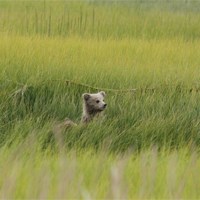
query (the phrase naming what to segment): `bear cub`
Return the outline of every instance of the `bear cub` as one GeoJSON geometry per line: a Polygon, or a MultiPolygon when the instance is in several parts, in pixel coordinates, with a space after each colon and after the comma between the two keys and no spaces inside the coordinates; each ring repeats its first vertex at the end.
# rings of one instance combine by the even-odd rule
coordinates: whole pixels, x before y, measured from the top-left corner
{"type": "MultiPolygon", "coordinates": [[[[82,95],[83,101],[83,112],[82,114],[81,123],[86,124],[90,122],[93,118],[98,116],[106,107],[108,105],[104,102],[104,98],[106,95],[104,91],[100,91],[102,92],[94,93],[96,94],[85,93],[82,95]]],[[[63,121],[65,122],[56,124],[54,127],[55,132],[60,132],[60,129],[63,128],[73,127],[79,125],[67,118],[63,121]]]]}
{"type": "Polygon", "coordinates": [[[81,122],[83,123],[87,123],[91,121],[94,117],[99,115],[106,107],[107,105],[104,101],[104,99],[106,95],[104,91],[99,92],[94,94],[85,93],[82,95],[83,99],[83,112],[81,122]]]}

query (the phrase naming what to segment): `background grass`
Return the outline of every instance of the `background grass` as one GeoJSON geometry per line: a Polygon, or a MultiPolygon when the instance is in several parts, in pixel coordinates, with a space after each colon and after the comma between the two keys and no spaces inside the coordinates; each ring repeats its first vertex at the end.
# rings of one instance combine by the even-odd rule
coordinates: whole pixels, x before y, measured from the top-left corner
{"type": "Polygon", "coordinates": [[[9,171],[12,176],[4,175],[0,181],[0,186],[2,198],[57,198],[61,197],[78,198],[180,198],[198,198],[198,175],[194,172],[199,164],[198,156],[200,137],[200,126],[199,119],[200,111],[199,98],[200,30],[198,24],[200,16],[198,2],[162,1],[149,2],[137,1],[121,2],[85,1],[76,2],[72,1],[7,1],[0,1],[0,122],[1,166],[9,171]],[[67,117],[79,123],[82,111],[81,93],[98,91],[78,85],[66,84],[67,79],[92,85],[101,88],[111,88],[118,89],[137,88],[136,92],[120,93],[106,91],[108,107],[105,113],[105,117],[98,122],[93,122],[87,126],[79,126],[72,129],[64,130],[57,129],[55,124],[62,121],[67,117]],[[117,160],[125,166],[122,170],[114,167],[117,160]],[[150,176],[154,170],[158,178],[152,177],[146,183],[144,178],[150,176]],[[74,172],[74,161],[81,169],[74,172]],[[44,171],[44,183],[38,184],[44,171]],[[140,170],[147,173],[139,179],[140,170]],[[194,175],[195,179],[191,179],[188,167],[194,175]],[[117,157],[125,153],[125,160],[117,157]],[[105,163],[105,168],[100,170],[101,163],[105,163]],[[87,177],[84,185],[81,177],[87,177]],[[146,160],[146,154],[150,155],[150,160],[146,160]],[[188,165],[193,159],[196,164],[188,165]],[[71,173],[75,174],[78,178],[71,177],[71,173]],[[94,185],[100,177],[99,185],[94,185]],[[178,176],[180,180],[176,181],[174,176],[178,176]],[[152,172],[148,164],[152,163],[152,172]],[[72,189],[66,190],[69,184],[72,189]],[[37,184],[35,190],[30,189],[37,184]],[[29,177],[32,172],[36,175],[29,177]],[[62,173],[67,175],[62,177],[62,173]],[[49,184],[46,188],[45,183],[49,184]]]}

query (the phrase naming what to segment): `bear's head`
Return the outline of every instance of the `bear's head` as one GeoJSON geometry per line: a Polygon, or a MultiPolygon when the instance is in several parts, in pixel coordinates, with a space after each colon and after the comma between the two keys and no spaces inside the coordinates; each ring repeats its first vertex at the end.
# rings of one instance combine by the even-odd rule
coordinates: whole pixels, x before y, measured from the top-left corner
{"type": "Polygon", "coordinates": [[[101,91],[101,92],[93,94],[85,93],[83,95],[83,99],[87,108],[89,112],[99,112],[103,111],[106,107],[107,105],[104,101],[104,97],[106,96],[104,91],[101,91]]]}

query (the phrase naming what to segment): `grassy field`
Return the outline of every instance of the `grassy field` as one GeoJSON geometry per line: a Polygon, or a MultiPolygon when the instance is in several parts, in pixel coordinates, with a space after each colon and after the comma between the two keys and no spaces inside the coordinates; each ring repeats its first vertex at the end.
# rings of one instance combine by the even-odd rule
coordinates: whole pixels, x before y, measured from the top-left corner
{"type": "Polygon", "coordinates": [[[200,166],[198,154],[193,151],[189,151],[186,149],[171,152],[165,151],[159,151],[155,148],[144,151],[138,154],[134,153],[130,153],[114,155],[102,151],[97,154],[93,150],[89,151],[76,152],[74,151],[66,152],[62,148],[59,154],[52,154],[51,149],[42,153],[38,148],[37,142],[35,137],[32,135],[27,138],[23,144],[16,146],[12,146],[12,149],[5,147],[0,149],[0,165],[1,169],[0,186],[0,198],[5,199],[70,199],[199,199],[200,193],[199,188],[200,186],[198,170],[200,166]]]}
{"type": "Polygon", "coordinates": [[[2,0],[0,4],[0,145],[0,165],[3,170],[0,180],[0,198],[75,198],[87,199],[108,198],[126,198],[133,199],[154,198],[159,199],[170,198],[185,198],[196,199],[200,198],[199,185],[200,177],[197,173],[200,163],[199,155],[200,135],[200,86],[199,81],[200,67],[200,31],[199,22],[200,18],[198,2],[162,1],[149,2],[141,1],[107,2],[95,1],[10,1],[2,0]],[[108,106],[105,112],[105,117],[98,122],[93,122],[86,126],[80,125],[71,129],[58,131],[54,128],[56,123],[61,122],[67,117],[78,123],[81,117],[82,107],[81,95],[85,92],[97,92],[97,90],[75,84],[66,84],[66,80],[71,80],[83,84],[88,84],[105,91],[107,95],[106,100],[108,106]],[[106,90],[105,88],[121,90],[126,89],[136,89],[135,92],[118,92],[106,90]]]}

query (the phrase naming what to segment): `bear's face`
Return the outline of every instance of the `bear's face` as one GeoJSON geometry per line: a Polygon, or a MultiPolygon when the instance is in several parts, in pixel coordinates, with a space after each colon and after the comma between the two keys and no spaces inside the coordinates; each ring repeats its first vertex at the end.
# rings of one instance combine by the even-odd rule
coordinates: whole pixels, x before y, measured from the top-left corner
{"type": "Polygon", "coordinates": [[[106,107],[108,105],[104,102],[105,92],[103,91],[100,92],[95,94],[91,94],[87,93],[83,94],[83,98],[87,107],[90,110],[88,111],[95,112],[99,112],[103,111],[106,107]]]}

